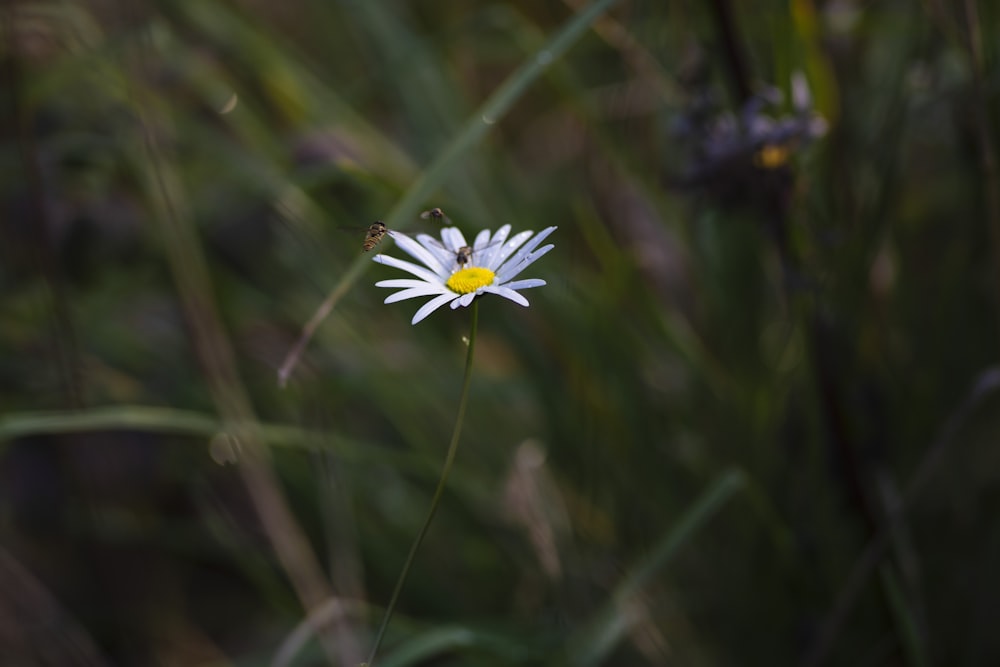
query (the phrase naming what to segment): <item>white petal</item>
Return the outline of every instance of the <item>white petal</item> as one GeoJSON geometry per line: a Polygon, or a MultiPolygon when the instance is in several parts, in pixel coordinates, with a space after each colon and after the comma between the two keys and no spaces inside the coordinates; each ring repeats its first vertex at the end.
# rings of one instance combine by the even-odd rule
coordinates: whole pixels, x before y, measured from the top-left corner
{"type": "Polygon", "coordinates": [[[526,307],[530,305],[527,299],[517,292],[502,286],[487,286],[483,291],[499,295],[513,301],[518,304],[526,307]]]}
{"type": "Polygon", "coordinates": [[[372,260],[378,263],[396,268],[406,271],[430,283],[443,284],[443,278],[437,275],[430,270],[407,261],[386,255],[378,254],[372,260]]]}
{"type": "Polygon", "coordinates": [[[446,248],[453,252],[457,251],[458,249],[467,245],[467,243],[461,231],[456,227],[446,227],[441,230],[441,238],[446,248]]]}
{"type": "Polygon", "coordinates": [[[540,232],[529,242],[522,247],[509,261],[516,264],[522,259],[537,248],[543,240],[556,230],[556,227],[552,226],[545,229],[540,232]]]}
{"type": "Polygon", "coordinates": [[[498,245],[506,240],[511,230],[511,224],[505,224],[497,230],[490,241],[492,243],[498,244],[498,245]]]}
{"type": "Polygon", "coordinates": [[[489,267],[492,270],[497,271],[498,267],[502,266],[508,257],[529,238],[533,235],[534,231],[523,231],[511,238],[505,243],[494,250],[489,267]]]}
{"type": "Polygon", "coordinates": [[[501,284],[500,286],[513,290],[518,290],[544,286],[547,284],[545,280],[539,279],[524,279],[522,280],[514,281],[501,284]]]}
{"type": "Polygon", "coordinates": [[[425,286],[429,284],[428,282],[414,279],[407,279],[391,279],[379,281],[375,283],[375,287],[398,288],[409,288],[425,286]]]}
{"type": "Polygon", "coordinates": [[[442,267],[447,268],[453,263],[454,253],[444,246],[441,241],[427,234],[419,234],[416,239],[438,259],[442,267]]]}
{"type": "Polygon", "coordinates": [[[549,244],[539,249],[518,261],[514,258],[506,263],[497,271],[496,276],[497,282],[501,284],[505,283],[517,275],[534,262],[552,249],[555,245],[549,244]]]}
{"type": "Polygon", "coordinates": [[[411,320],[411,324],[415,325],[439,307],[455,299],[456,295],[449,291],[448,293],[440,295],[424,304],[415,314],[411,320]]]}
{"type": "Polygon", "coordinates": [[[479,265],[494,270],[499,263],[495,258],[502,249],[503,244],[506,240],[511,229],[511,225],[507,224],[501,227],[493,236],[483,251],[478,258],[479,265]]]}
{"type": "Polygon", "coordinates": [[[490,229],[482,229],[477,235],[474,242],[473,247],[477,250],[481,250],[490,244],[490,229]]]}
{"type": "Polygon", "coordinates": [[[541,232],[525,245],[520,250],[504,263],[500,265],[496,272],[498,275],[505,274],[505,279],[508,279],[525,268],[530,262],[517,268],[520,263],[527,259],[529,255],[536,255],[535,259],[543,255],[551,249],[551,245],[542,249],[536,250],[541,242],[551,234],[557,227],[549,227],[541,232]],[[513,268],[517,269],[511,272],[513,268]]]}
{"type": "Polygon", "coordinates": [[[482,253],[481,265],[495,271],[503,262],[504,258],[512,252],[522,243],[534,233],[531,231],[523,231],[507,240],[505,234],[503,239],[499,239],[500,243],[492,241],[488,248],[482,253]]]}
{"type": "Polygon", "coordinates": [[[388,304],[397,302],[409,299],[440,294],[450,294],[450,291],[443,287],[438,287],[431,285],[425,284],[421,287],[406,289],[386,297],[383,303],[388,304]]]}
{"type": "Polygon", "coordinates": [[[470,305],[475,298],[482,291],[477,289],[477,292],[470,293],[462,295],[454,300],[450,305],[453,311],[460,307],[466,307],[470,305]]]}
{"type": "Polygon", "coordinates": [[[423,246],[415,240],[407,235],[390,231],[389,233],[396,243],[398,247],[408,254],[424,263],[429,268],[440,276],[446,277],[450,274],[434,255],[423,246]]]}

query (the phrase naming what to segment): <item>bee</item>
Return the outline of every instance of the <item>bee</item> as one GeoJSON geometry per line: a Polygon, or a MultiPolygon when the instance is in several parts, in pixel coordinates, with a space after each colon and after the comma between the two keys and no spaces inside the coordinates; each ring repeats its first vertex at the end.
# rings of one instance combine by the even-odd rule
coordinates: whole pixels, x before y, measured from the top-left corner
{"type": "Polygon", "coordinates": [[[420,214],[421,219],[434,219],[440,221],[445,224],[451,225],[451,221],[441,208],[435,207],[420,214]]]}
{"type": "Polygon", "coordinates": [[[388,230],[384,222],[377,220],[367,228],[366,233],[362,247],[363,252],[371,251],[384,237],[388,230]]]}

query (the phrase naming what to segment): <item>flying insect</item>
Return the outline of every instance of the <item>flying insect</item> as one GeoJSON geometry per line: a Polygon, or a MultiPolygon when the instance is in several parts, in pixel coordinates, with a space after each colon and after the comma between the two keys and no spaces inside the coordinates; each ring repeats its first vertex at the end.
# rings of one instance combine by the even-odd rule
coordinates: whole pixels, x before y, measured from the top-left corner
{"type": "Polygon", "coordinates": [[[421,219],[434,219],[451,226],[451,221],[441,208],[435,207],[420,214],[421,219]]]}
{"type": "Polygon", "coordinates": [[[362,248],[363,252],[371,251],[384,237],[389,232],[384,222],[377,220],[367,228],[362,248]]]}

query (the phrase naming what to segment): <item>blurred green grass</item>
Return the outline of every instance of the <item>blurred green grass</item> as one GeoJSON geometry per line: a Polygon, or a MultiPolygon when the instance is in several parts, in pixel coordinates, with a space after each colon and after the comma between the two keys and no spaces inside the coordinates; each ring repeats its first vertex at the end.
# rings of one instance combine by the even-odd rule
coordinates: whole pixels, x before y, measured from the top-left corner
{"type": "MultiPolygon", "coordinates": [[[[212,298],[287,501],[348,612],[346,629],[366,648],[433,490],[458,403],[467,316],[447,309],[412,327],[413,302],[383,306],[374,282],[392,274],[360,253],[361,230],[377,217],[400,229],[433,230],[416,213],[440,205],[467,235],[510,222],[516,230],[558,225],[555,250],[528,271],[550,284],[529,292],[530,308],[484,299],[472,393],[456,469],[389,631],[382,665],[639,664],[994,664],[1000,657],[995,632],[998,404],[991,379],[998,348],[997,224],[988,199],[999,186],[985,164],[996,157],[999,15],[991,3],[889,3],[621,2],[582,30],[579,2],[226,2],[210,0],[121,4],[64,1],[9,4],[3,8],[0,160],[3,240],[0,253],[0,613],[21,620],[0,633],[0,656],[11,664],[269,664],[306,614],[270,544],[220,434],[234,425],[219,410],[177,268],[203,252],[208,273],[196,288],[212,298]],[[801,71],[828,126],[825,136],[788,142],[789,163],[764,168],[755,144],[721,138],[722,117],[775,122],[794,116],[792,76],[801,71]],[[277,371],[317,308],[339,286],[338,299],[281,389],[277,371]],[[174,180],[162,201],[144,131],[174,180]],[[172,247],[163,206],[197,233],[172,247]],[[755,115],[745,105],[769,85],[784,96],[755,115]],[[982,75],[978,83],[969,31],[980,35],[982,75]],[[928,460],[926,482],[911,482],[928,460]]],[[[323,664],[320,646],[306,639],[291,664],[323,664]]]]}

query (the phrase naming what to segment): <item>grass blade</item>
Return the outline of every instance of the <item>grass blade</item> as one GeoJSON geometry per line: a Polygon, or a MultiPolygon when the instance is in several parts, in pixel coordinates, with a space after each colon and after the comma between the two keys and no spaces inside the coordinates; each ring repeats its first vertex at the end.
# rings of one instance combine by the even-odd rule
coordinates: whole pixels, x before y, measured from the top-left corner
{"type": "Polygon", "coordinates": [[[735,493],[745,487],[747,481],[744,473],[740,470],[732,469],[725,473],[690,507],[653,548],[651,552],[615,590],[607,604],[570,643],[568,663],[572,665],[594,665],[600,663],[613,649],[630,628],[633,622],[628,609],[633,598],[672,558],[694,535],[696,531],[708,522],[735,493]]]}

